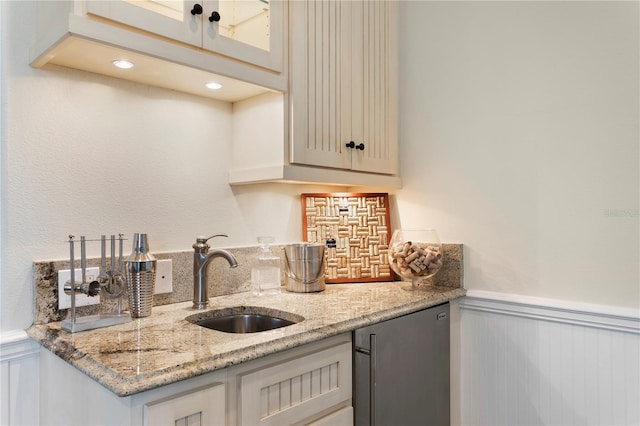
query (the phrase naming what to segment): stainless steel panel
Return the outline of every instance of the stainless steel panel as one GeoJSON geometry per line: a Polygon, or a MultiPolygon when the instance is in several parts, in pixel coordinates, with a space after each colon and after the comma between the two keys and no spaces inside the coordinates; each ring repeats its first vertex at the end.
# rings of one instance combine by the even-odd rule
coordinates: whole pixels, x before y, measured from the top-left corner
{"type": "Polygon", "coordinates": [[[449,303],[360,329],[354,332],[354,372],[354,405],[356,426],[363,425],[391,426],[430,425],[450,425],[450,364],[449,303]],[[371,394],[371,351],[375,360],[375,385],[371,394]],[[375,351],[370,347],[371,335],[375,335],[375,351]],[[371,418],[370,411],[376,414],[371,418]]]}

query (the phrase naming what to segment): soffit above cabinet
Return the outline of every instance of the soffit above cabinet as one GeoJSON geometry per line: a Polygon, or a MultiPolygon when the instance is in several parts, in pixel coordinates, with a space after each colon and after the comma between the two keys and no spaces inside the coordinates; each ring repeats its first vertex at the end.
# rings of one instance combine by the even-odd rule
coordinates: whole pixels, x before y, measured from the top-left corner
{"type": "Polygon", "coordinates": [[[115,47],[74,36],[69,36],[46,55],[46,63],[58,65],[145,84],[165,88],[209,98],[230,102],[234,102],[272,91],[263,87],[209,72],[115,47]],[[136,65],[130,69],[120,69],[112,65],[112,60],[128,60],[136,65]],[[204,87],[207,82],[216,82],[222,85],[221,89],[211,90],[204,87]]]}

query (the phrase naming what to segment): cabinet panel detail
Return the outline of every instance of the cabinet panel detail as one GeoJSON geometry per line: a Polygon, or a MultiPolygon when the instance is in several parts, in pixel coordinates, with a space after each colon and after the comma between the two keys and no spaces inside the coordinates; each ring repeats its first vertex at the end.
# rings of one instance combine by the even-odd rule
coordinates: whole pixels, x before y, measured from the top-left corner
{"type": "Polygon", "coordinates": [[[292,143],[291,162],[305,164],[387,174],[397,174],[397,98],[395,28],[395,6],[393,1],[379,1],[371,2],[318,0],[314,1],[296,1],[292,3],[291,82],[293,103],[296,107],[292,111],[292,143]]]}
{"type": "Polygon", "coordinates": [[[204,424],[202,421],[202,411],[180,418],[175,421],[175,426],[203,426],[204,424]]]}
{"type": "Polygon", "coordinates": [[[340,135],[344,120],[349,122],[349,117],[344,114],[350,106],[342,102],[343,98],[342,93],[347,84],[341,77],[343,52],[342,44],[343,28],[339,24],[343,18],[343,2],[327,1],[296,1],[292,5],[293,14],[291,23],[293,27],[292,48],[292,66],[291,81],[293,102],[296,106],[293,112],[293,137],[292,154],[293,162],[330,167],[351,169],[350,152],[343,152],[340,135]]]}
{"type": "Polygon", "coordinates": [[[261,419],[287,409],[293,406],[307,401],[318,396],[323,395],[337,388],[338,384],[339,363],[336,362],[325,366],[291,378],[272,385],[265,386],[260,391],[261,405],[261,419]]]}
{"type": "Polygon", "coordinates": [[[351,397],[351,343],[344,343],[324,350],[240,376],[240,402],[241,424],[277,425],[297,423],[312,415],[323,411],[351,397]]]}

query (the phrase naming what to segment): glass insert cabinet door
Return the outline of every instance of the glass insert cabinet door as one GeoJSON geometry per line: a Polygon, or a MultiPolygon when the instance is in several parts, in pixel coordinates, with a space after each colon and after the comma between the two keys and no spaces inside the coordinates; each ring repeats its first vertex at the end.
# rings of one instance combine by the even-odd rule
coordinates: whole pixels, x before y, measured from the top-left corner
{"type": "Polygon", "coordinates": [[[271,70],[281,72],[283,68],[284,5],[282,0],[91,0],[86,2],[88,14],[114,21],[145,31],[220,54],[271,70]]]}

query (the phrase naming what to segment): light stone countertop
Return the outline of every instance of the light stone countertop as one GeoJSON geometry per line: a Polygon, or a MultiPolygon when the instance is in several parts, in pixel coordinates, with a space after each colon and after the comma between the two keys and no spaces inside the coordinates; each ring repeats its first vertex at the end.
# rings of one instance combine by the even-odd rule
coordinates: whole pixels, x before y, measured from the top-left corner
{"type": "Polygon", "coordinates": [[[248,292],[210,298],[210,310],[244,305],[250,313],[251,307],[260,307],[279,310],[303,316],[305,320],[294,325],[259,333],[237,334],[209,330],[186,321],[185,317],[200,312],[191,309],[191,301],[154,307],[151,317],[133,320],[129,323],[72,334],[61,330],[61,322],[35,325],[28,329],[28,334],[45,347],[119,396],[128,396],[305,344],[423,309],[463,296],[467,292],[462,288],[430,286],[422,290],[410,291],[402,289],[408,285],[402,282],[384,282],[380,283],[330,284],[325,291],[318,293],[292,293],[284,291],[278,295],[257,297],[248,292]]]}

